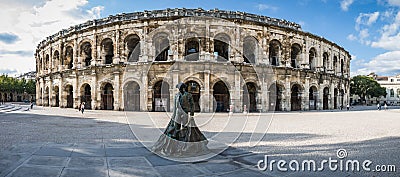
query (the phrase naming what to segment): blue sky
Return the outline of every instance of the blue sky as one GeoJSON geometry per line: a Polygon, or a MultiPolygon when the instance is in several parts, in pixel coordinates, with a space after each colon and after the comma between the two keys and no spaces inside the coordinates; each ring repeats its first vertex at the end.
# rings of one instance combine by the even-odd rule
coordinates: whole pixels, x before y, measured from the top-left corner
{"type": "Polygon", "coordinates": [[[4,19],[0,25],[0,73],[18,74],[36,69],[33,54],[37,44],[46,37],[72,25],[78,24],[94,18],[101,18],[119,13],[170,8],[196,8],[200,7],[207,10],[216,8],[226,10],[241,11],[278,18],[285,19],[302,25],[302,30],[325,38],[345,48],[352,55],[351,68],[352,75],[365,74],[372,72],[382,75],[391,75],[400,74],[400,0],[268,0],[248,0],[244,1],[232,0],[194,0],[190,1],[180,0],[133,1],[125,0],[99,0],[95,1],[87,0],[53,0],[49,1],[41,0],[1,0],[0,5],[3,9],[0,14],[4,19]]]}

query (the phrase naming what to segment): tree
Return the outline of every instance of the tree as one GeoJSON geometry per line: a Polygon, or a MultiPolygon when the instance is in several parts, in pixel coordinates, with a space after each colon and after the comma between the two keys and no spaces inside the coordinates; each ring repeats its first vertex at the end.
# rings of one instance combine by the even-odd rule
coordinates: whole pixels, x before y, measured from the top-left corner
{"type": "Polygon", "coordinates": [[[371,77],[358,75],[358,76],[353,77],[350,82],[350,93],[353,94],[357,95],[362,99],[360,100],[364,103],[366,95],[367,96],[374,97],[385,96],[386,94],[386,90],[383,86],[382,88],[379,83],[372,78],[371,77]]]}

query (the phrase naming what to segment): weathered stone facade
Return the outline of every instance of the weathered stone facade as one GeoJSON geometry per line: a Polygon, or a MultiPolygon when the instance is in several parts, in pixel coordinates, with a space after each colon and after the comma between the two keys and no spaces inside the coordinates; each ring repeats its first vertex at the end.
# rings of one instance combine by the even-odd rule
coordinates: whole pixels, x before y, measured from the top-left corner
{"type": "Polygon", "coordinates": [[[235,112],[243,111],[246,104],[248,111],[331,109],[347,104],[349,97],[349,71],[351,56],[346,50],[336,44],[318,36],[302,31],[300,25],[283,20],[239,12],[196,9],[168,9],[164,10],[139,12],[128,14],[120,14],[102,19],[90,21],[67,29],[49,37],[38,45],[36,52],[37,70],[37,105],[77,108],[83,100],[89,109],[103,109],[145,111],[159,111],[171,109],[173,96],[177,91],[174,86],[181,81],[186,82],[195,99],[197,111],[211,112],[216,111],[227,111],[231,105],[235,112]]]}

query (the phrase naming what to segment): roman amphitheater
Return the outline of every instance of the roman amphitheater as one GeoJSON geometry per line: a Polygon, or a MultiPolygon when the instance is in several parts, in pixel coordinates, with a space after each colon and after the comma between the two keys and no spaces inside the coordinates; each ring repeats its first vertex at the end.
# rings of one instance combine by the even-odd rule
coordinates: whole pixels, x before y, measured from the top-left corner
{"type": "Polygon", "coordinates": [[[224,112],[228,111],[239,112],[247,111],[254,112],[337,109],[342,105],[346,105],[349,99],[350,55],[344,48],[322,37],[303,31],[299,24],[279,19],[235,11],[192,9],[182,8],[118,14],[73,26],[48,37],[38,44],[35,55],[37,66],[37,86],[36,101],[38,105],[67,108],[77,108],[81,102],[86,102],[86,108],[93,109],[136,111],[171,111],[174,97],[178,90],[174,86],[180,82],[187,83],[189,92],[193,94],[196,111],[207,112],[224,112]]]}

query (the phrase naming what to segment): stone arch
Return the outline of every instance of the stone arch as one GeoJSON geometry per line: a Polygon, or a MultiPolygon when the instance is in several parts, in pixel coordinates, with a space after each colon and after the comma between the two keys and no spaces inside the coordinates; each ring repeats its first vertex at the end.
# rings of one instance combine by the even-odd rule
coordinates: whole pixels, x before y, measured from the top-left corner
{"type": "Polygon", "coordinates": [[[214,100],[213,103],[214,103],[213,107],[216,112],[227,112],[230,108],[230,95],[229,88],[226,83],[221,80],[217,81],[219,82],[214,83],[212,87],[213,91],[213,96],[214,100]]]}
{"type": "Polygon", "coordinates": [[[329,98],[330,94],[329,87],[324,87],[323,92],[323,110],[325,110],[329,109],[329,98]]]}
{"type": "Polygon", "coordinates": [[[49,54],[46,54],[45,57],[45,65],[44,63],[45,67],[44,65],[44,70],[48,70],[49,68],[50,61],[50,57],[49,54]]]}
{"type": "Polygon", "coordinates": [[[257,97],[258,87],[256,82],[249,81],[248,83],[247,81],[243,87],[243,106],[246,105],[246,108],[248,112],[253,112],[257,111],[257,97]]]}
{"type": "Polygon", "coordinates": [[[80,56],[82,60],[83,66],[90,66],[92,58],[92,46],[90,42],[86,41],[85,41],[81,43],[80,48],[80,56]]]}
{"type": "Polygon", "coordinates": [[[127,82],[126,82],[123,87],[124,101],[124,110],[127,111],[140,111],[140,100],[141,96],[140,93],[141,88],[137,81],[132,81],[132,80],[127,82]]]}
{"type": "Polygon", "coordinates": [[[280,60],[281,47],[281,43],[276,39],[274,39],[269,42],[269,51],[268,49],[269,55],[270,65],[275,66],[279,66],[280,60]]]}
{"type": "Polygon", "coordinates": [[[60,105],[60,97],[59,88],[57,85],[55,87],[54,85],[53,92],[54,93],[53,97],[55,101],[54,104],[55,107],[59,107],[60,105]]]}
{"type": "Polygon", "coordinates": [[[104,59],[104,63],[107,64],[111,64],[113,63],[114,51],[114,44],[112,39],[110,38],[104,38],[101,43],[101,58],[104,59]]]}
{"type": "Polygon", "coordinates": [[[135,62],[139,61],[139,57],[141,49],[140,41],[140,37],[136,34],[128,34],[124,39],[124,54],[127,59],[128,62],[135,62]]]}
{"type": "Polygon", "coordinates": [[[109,82],[105,82],[102,84],[101,91],[101,109],[106,110],[113,110],[114,108],[114,94],[113,96],[114,89],[113,85],[109,82]]]}
{"type": "Polygon", "coordinates": [[[92,89],[90,85],[91,84],[85,83],[83,84],[82,85],[80,89],[80,103],[85,102],[85,109],[91,109],[92,107],[91,108],[92,98],[92,89]]]}
{"type": "Polygon", "coordinates": [[[53,56],[53,62],[54,62],[53,66],[56,68],[58,68],[58,67],[60,64],[60,54],[58,50],[55,50],[53,56]]]}
{"type": "Polygon", "coordinates": [[[229,35],[225,33],[222,32],[215,35],[213,40],[214,42],[214,46],[213,50],[214,52],[214,56],[215,56],[217,61],[229,61],[229,57],[230,49],[229,47],[231,43],[231,39],[229,35]]]}
{"type": "Polygon", "coordinates": [[[68,69],[72,69],[73,65],[74,58],[73,57],[73,47],[69,45],[67,47],[66,45],[65,51],[64,64],[68,69]]]}
{"type": "Polygon", "coordinates": [[[323,55],[323,68],[324,72],[327,72],[328,70],[329,60],[329,56],[327,52],[324,52],[323,55]]]}
{"type": "Polygon", "coordinates": [[[73,108],[73,86],[70,84],[66,84],[65,87],[64,91],[66,96],[66,106],[64,107],[69,108],[73,108]]]}
{"type": "Polygon", "coordinates": [[[159,32],[155,34],[152,39],[154,48],[155,48],[155,61],[167,61],[168,59],[168,52],[170,49],[170,41],[167,33],[163,32],[159,32]]]}
{"type": "Polygon", "coordinates": [[[285,89],[284,85],[283,84],[278,82],[275,82],[271,84],[268,90],[269,106],[269,111],[283,111],[283,93],[285,89]]]}
{"type": "Polygon", "coordinates": [[[170,87],[169,83],[163,80],[158,80],[153,86],[153,93],[152,106],[153,110],[151,111],[169,111],[170,105],[170,87]]]}
{"type": "Polygon", "coordinates": [[[243,54],[244,62],[247,63],[255,64],[257,62],[258,58],[258,52],[259,48],[258,45],[258,41],[255,37],[251,36],[246,36],[243,40],[243,54]]]}
{"type": "Polygon", "coordinates": [[[317,54],[316,50],[313,46],[311,49],[310,47],[308,59],[309,69],[311,70],[315,70],[316,66],[316,62],[317,54]]]}
{"type": "Polygon", "coordinates": [[[301,106],[302,98],[301,100],[302,89],[301,85],[297,83],[293,83],[295,84],[291,84],[291,110],[294,111],[298,111],[302,109],[302,104],[301,106]]]}
{"type": "Polygon", "coordinates": [[[309,89],[309,109],[311,110],[315,110],[317,109],[317,105],[318,95],[319,97],[318,92],[318,87],[314,85],[311,85],[309,89]]]}
{"type": "MultiPolygon", "coordinates": [[[[50,95],[49,90],[49,86],[47,86],[46,85],[44,94],[44,98],[45,102],[44,100],[44,106],[49,106],[49,100],[50,96],[49,93],[50,95]]],[[[11,97],[11,101],[14,101],[12,99],[12,95],[11,97]]],[[[10,94],[12,94],[11,92],[10,94]]]]}
{"type": "Polygon", "coordinates": [[[291,60],[291,67],[295,68],[299,68],[300,66],[300,55],[302,50],[300,45],[298,43],[294,43],[293,45],[292,43],[290,56],[291,60]]]}
{"type": "Polygon", "coordinates": [[[337,68],[338,65],[336,64],[340,61],[338,61],[338,57],[335,55],[333,58],[333,68],[334,74],[336,74],[337,68]]]}
{"type": "Polygon", "coordinates": [[[338,88],[335,88],[334,91],[334,109],[337,109],[338,107],[338,96],[339,92],[338,88]]]}
{"type": "Polygon", "coordinates": [[[195,37],[190,37],[192,38],[186,38],[185,41],[185,54],[184,52],[185,60],[188,61],[197,61],[199,60],[199,56],[200,46],[199,38],[195,37]]]}

